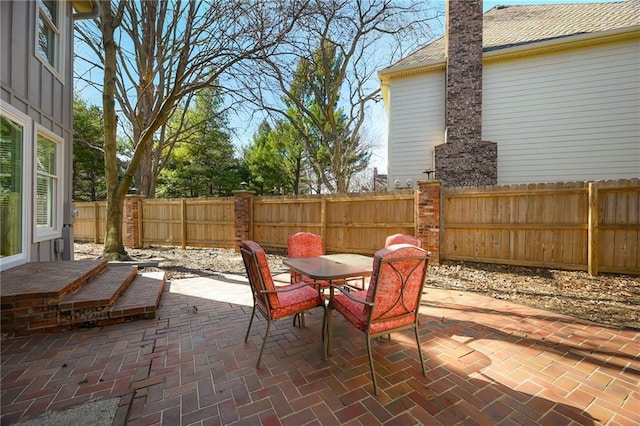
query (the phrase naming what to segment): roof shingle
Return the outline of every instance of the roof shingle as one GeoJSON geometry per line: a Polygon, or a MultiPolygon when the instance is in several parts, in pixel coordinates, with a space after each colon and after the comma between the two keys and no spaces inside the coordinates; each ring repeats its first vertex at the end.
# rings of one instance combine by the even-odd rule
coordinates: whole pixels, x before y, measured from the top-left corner
{"type": "MultiPolygon", "coordinates": [[[[496,6],[483,14],[483,51],[492,51],[514,46],[585,33],[593,33],[640,25],[640,0],[629,0],[617,2],[603,3],[504,6],[496,6]]],[[[445,37],[443,36],[397,62],[386,70],[401,68],[445,58],[445,37]]]]}

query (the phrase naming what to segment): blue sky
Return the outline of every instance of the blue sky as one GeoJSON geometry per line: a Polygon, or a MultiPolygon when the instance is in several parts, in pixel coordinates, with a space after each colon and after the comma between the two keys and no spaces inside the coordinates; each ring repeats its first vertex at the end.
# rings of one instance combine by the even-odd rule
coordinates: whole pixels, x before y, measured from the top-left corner
{"type": "MultiPolygon", "coordinates": [[[[379,173],[387,173],[387,135],[388,129],[386,119],[386,114],[381,103],[372,106],[372,110],[370,128],[377,137],[377,147],[373,150],[370,167],[370,172],[373,173],[373,167],[377,167],[379,173]]],[[[525,5],[548,4],[571,3],[613,2],[622,0],[483,0],[483,9],[486,11],[498,5],[525,5]]],[[[234,144],[238,147],[248,144],[251,141],[253,133],[260,122],[246,124],[246,117],[229,117],[231,126],[237,128],[233,138],[234,144]]],[[[85,89],[81,94],[83,97],[87,98],[90,103],[101,105],[101,100],[97,93],[85,89]]],[[[445,0],[431,0],[437,5],[441,6],[440,9],[444,11],[445,0]]],[[[444,17],[440,22],[444,22],[444,17]]]]}

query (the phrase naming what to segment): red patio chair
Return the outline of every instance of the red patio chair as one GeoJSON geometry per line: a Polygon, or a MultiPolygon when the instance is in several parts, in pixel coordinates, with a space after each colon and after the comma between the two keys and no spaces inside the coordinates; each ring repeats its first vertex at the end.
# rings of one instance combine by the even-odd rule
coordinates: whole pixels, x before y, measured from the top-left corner
{"type": "MultiPolygon", "coordinates": [[[[331,322],[329,318],[333,309],[337,310],[352,324],[365,333],[372,380],[375,394],[378,392],[371,347],[371,339],[406,329],[414,330],[423,375],[426,375],[419,337],[418,314],[429,256],[427,251],[409,244],[397,244],[377,251],[374,257],[373,270],[368,290],[355,292],[343,291],[336,293],[326,312],[327,317],[328,336],[325,342],[326,346],[325,356],[329,355],[331,347],[331,322]]],[[[342,290],[342,286],[332,286],[342,290]]]]}
{"type": "Polygon", "coordinates": [[[385,247],[389,247],[390,245],[404,243],[412,245],[418,247],[422,247],[422,241],[418,238],[408,234],[404,234],[398,233],[396,234],[390,235],[386,238],[385,243],[385,247]]]}
{"type": "MultiPolygon", "coordinates": [[[[322,236],[309,232],[298,232],[298,233],[291,235],[287,238],[287,246],[288,256],[291,258],[295,258],[316,256],[320,256],[324,254],[323,244],[323,240],[322,236]]],[[[290,270],[291,284],[302,281],[310,283],[314,281],[314,280],[295,271],[290,270]]]]}
{"type": "MultiPolygon", "coordinates": [[[[287,239],[287,244],[288,256],[292,258],[320,256],[325,254],[323,244],[323,240],[322,236],[308,232],[300,232],[290,235],[287,239]]],[[[290,269],[291,283],[302,281],[309,283],[315,281],[309,277],[304,276],[290,269]]],[[[362,290],[365,286],[365,281],[364,277],[349,279],[349,283],[355,287],[355,282],[359,283],[362,290]]],[[[327,286],[330,284],[324,281],[320,281],[321,285],[327,286]]],[[[339,282],[334,282],[334,284],[345,284],[344,279],[339,282]]]]}
{"type": "Polygon", "coordinates": [[[298,325],[303,326],[302,315],[305,311],[318,307],[326,308],[322,294],[308,283],[302,282],[275,287],[265,253],[259,244],[253,241],[244,241],[241,245],[240,249],[252,291],[253,299],[253,308],[245,338],[246,344],[256,311],[260,312],[267,321],[267,327],[257,362],[256,367],[259,367],[260,363],[272,322],[283,317],[294,316],[294,326],[296,317],[300,320],[298,325]]]}

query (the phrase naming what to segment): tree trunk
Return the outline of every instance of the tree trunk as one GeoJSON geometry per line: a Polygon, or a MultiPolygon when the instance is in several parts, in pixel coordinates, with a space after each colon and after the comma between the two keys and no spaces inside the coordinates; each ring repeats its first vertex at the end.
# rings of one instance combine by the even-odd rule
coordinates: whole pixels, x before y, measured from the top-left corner
{"type": "MultiPolygon", "coordinates": [[[[155,198],[151,195],[153,194],[151,177],[152,175],[152,152],[148,147],[145,152],[138,168],[136,171],[136,181],[135,179],[137,193],[147,198],[155,198]]],[[[137,142],[139,139],[136,139],[137,142]]]]}
{"type": "Polygon", "coordinates": [[[111,2],[107,0],[102,3],[100,10],[100,23],[105,56],[104,73],[103,105],[104,123],[104,137],[105,175],[107,191],[107,208],[106,229],[104,245],[104,251],[105,257],[114,260],[128,258],[122,239],[122,215],[125,193],[119,184],[116,137],[117,133],[117,123],[115,106],[116,58],[116,44],[114,38],[114,28],[118,26],[118,19],[112,14],[111,2]]]}

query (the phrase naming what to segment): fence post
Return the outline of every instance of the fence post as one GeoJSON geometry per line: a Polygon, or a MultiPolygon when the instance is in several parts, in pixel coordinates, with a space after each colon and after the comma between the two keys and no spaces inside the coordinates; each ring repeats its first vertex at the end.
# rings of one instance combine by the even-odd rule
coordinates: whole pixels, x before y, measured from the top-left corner
{"type": "Polygon", "coordinates": [[[143,196],[135,194],[130,194],[125,196],[125,206],[126,232],[124,240],[124,245],[131,248],[141,248],[140,227],[139,221],[140,217],[139,210],[143,196]]]}
{"type": "Polygon", "coordinates": [[[186,250],[187,240],[187,221],[186,214],[187,216],[186,207],[186,203],[185,199],[181,199],[181,246],[183,250],[186,250]]]}
{"type": "Polygon", "coordinates": [[[323,195],[321,198],[321,207],[320,218],[321,224],[320,229],[320,233],[322,237],[324,248],[323,246],[323,250],[326,249],[327,235],[327,221],[326,217],[327,211],[327,198],[323,195]]]}
{"type": "Polygon", "coordinates": [[[137,242],[140,247],[144,247],[144,243],[143,222],[144,222],[143,211],[142,203],[144,198],[140,197],[142,198],[139,198],[137,203],[138,221],[138,225],[137,229],[138,237],[137,242]]]}
{"type": "Polygon", "coordinates": [[[98,244],[100,241],[99,237],[100,235],[100,206],[98,202],[94,202],[94,243],[98,244]]]}
{"type": "Polygon", "coordinates": [[[242,190],[238,190],[233,192],[235,198],[234,202],[235,222],[235,235],[234,248],[236,253],[240,252],[240,246],[243,241],[251,238],[251,234],[252,200],[255,193],[254,191],[242,190]]]}
{"type": "Polygon", "coordinates": [[[587,266],[589,275],[594,276],[598,275],[598,251],[599,247],[598,234],[599,211],[598,204],[598,186],[593,182],[589,182],[588,187],[588,264],[587,266]]]}
{"type": "Polygon", "coordinates": [[[430,264],[440,265],[440,219],[441,207],[441,181],[433,180],[435,181],[417,181],[418,190],[416,192],[416,236],[422,240],[425,249],[431,252],[430,264]]]}

